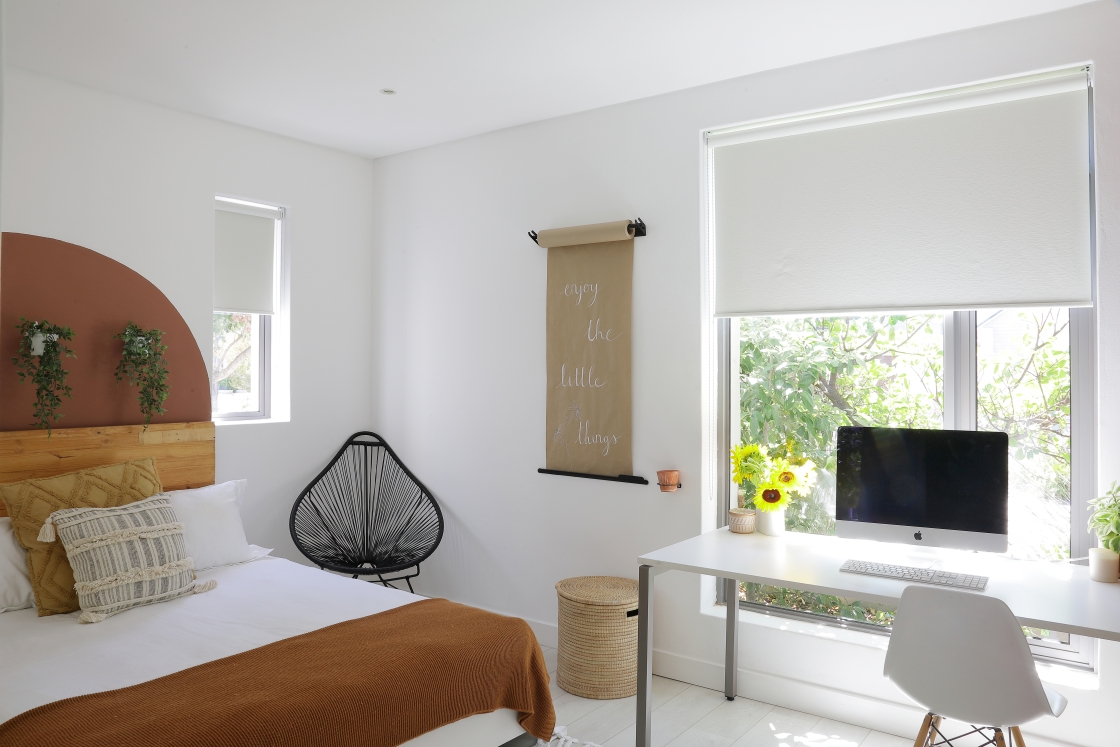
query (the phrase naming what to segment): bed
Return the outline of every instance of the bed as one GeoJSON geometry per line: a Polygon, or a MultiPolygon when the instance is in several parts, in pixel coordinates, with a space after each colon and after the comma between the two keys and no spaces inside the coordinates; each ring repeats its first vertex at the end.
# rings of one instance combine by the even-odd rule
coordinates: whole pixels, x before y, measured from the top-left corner
{"type": "MultiPolygon", "coordinates": [[[[79,624],[76,614],[38,617],[34,608],[0,614],[0,723],[62,699],[127,688],[215,662],[219,662],[348,621],[379,620],[370,617],[430,601],[410,593],[336,575],[266,555],[250,562],[198,572],[199,581],[214,579],[218,587],[208,592],[132,609],[94,625],[79,624]]],[[[473,745],[495,747],[527,736],[516,711],[504,708],[488,713],[477,713],[403,742],[411,747],[441,747],[445,745],[473,745]]],[[[183,471],[168,446],[182,443],[193,461],[199,458],[197,435],[151,433],[146,437],[163,452],[163,461],[172,463],[167,474],[183,473],[177,482],[198,484],[195,467],[183,471]]],[[[0,481],[13,472],[10,449],[5,455],[5,434],[0,434],[0,481]]],[[[66,438],[52,444],[55,458],[66,464],[66,438]]],[[[82,455],[84,460],[103,463],[114,455],[82,455]]],[[[426,708],[425,702],[416,702],[415,708],[426,708]]],[[[131,447],[135,434],[126,439],[131,447]]],[[[551,719],[551,700],[546,706],[551,719]]]]}

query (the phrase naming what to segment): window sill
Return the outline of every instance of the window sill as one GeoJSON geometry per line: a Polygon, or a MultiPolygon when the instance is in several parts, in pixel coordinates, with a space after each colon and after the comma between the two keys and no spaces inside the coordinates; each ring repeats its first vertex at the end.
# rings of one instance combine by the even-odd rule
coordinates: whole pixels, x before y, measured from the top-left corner
{"type": "Polygon", "coordinates": [[[286,423],[290,422],[290,418],[269,417],[271,418],[258,418],[214,419],[214,423],[216,427],[256,425],[280,423],[286,423]]]}
{"type": "Polygon", "coordinates": [[[1040,662],[1036,661],[1036,669],[1042,681],[1048,683],[1080,690],[1091,691],[1099,690],[1100,685],[1098,673],[1060,664],[1040,662]]]}
{"type": "MultiPolygon", "coordinates": [[[[889,638],[884,636],[827,624],[814,623],[810,621],[776,616],[740,609],[739,614],[739,623],[752,625],[830,640],[864,646],[885,652],[889,638]]],[[[704,613],[722,619],[727,619],[724,605],[714,605],[704,613]]]]}
{"type": "MultiPolygon", "coordinates": [[[[886,652],[890,640],[885,636],[831,625],[765,614],[739,609],[739,623],[845,643],[857,645],[886,652]]],[[[1100,686],[1098,673],[1052,663],[1036,662],[1036,668],[1042,681],[1051,684],[1086,691],[1097,691],[1100,686]]],[[[725,621],[726,614],[724,605],[714,605],[702,613],[725,621]]]]}

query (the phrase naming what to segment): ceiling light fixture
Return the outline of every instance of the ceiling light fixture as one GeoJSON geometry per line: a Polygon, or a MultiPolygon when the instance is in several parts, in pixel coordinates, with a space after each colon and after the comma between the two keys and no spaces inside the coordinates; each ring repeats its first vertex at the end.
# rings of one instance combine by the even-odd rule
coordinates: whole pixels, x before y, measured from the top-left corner
{"type": "Polygon", "coordinates": [[[393,95],[397,92],[393,89],[384,88],[379,90],[381,94],[389,95],[393,95]]]}

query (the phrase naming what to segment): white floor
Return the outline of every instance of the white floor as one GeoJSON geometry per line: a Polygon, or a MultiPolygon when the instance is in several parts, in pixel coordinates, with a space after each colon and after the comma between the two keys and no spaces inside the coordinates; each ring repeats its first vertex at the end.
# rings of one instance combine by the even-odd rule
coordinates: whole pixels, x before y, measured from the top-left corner
{"type": "MultiPolygon", "coordinates": [[[[654,676],[652,747],[894,747],[913,747],[915,735],[908,739],[740,697],[728,702],[720,692],[677,681],[654,676]]],[[[596,743],[605,747],[634,747],[636,697],[613,700],[595,700],[582,698],[563,691],[555,683],[556,649],[542,647],[552,681],[551,687],[558,725],[566,726],[570,736],[581,741],[596,743]]],[[[1050,747],[1048,743],[1030,737],[1029,747],[1050,747]]]]}
{"type": "MultiPolygon", "coordinates": [[[[914,741],[860,727],[743,698],[728,702],[720,692],[656,676],[653,685],[653,747],[912,747],[914,741]]],[[[558,725],[566,726],[571,737],[609,747],[633,747],[635,739],[636,697],[613,700],[585,699],[563,691],[555,683],[556,650],[542,646],[552,679],[552,694],[558,725]]]]}

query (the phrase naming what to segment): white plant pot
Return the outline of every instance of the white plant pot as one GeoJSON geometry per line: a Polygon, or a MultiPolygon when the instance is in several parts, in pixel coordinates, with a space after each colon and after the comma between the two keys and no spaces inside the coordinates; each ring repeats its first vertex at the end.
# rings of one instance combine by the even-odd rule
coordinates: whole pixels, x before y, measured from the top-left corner
{"type": "Polygon", "coordinates": [[[1118,579],[1118,572],[1120,572],[1120,555],[1106,548],[1089,548],[1089,567],[1090,577],[1093,581],[1109,583],[1116,583],[1118,579]]]}
{"type": "Polygon", "coordinates": [[[42,356],[45,349],[45,335],[42,333],[36,333],[31,336],[31,354],[35,356],[42,356]]]}
{"type": "Polygon", "coordinates": [[[774,511],[758,511],[756,519],[757,521],[757,531],[763,534],[771,536],[779,536],[785,533],[785,508],[774,511]]]}

